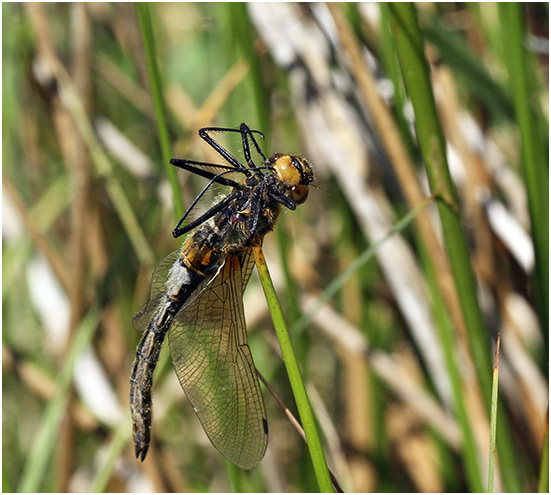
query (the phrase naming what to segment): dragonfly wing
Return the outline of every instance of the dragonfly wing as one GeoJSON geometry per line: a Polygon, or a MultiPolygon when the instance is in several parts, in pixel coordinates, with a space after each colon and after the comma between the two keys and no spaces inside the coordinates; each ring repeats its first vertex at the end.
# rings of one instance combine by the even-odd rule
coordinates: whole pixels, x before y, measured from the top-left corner
{"type": "Polygon", "coordinates": [[[253,269],[255,264],[254,257],[252,253],[252,249],[250,249],[241,254],[241,278],[242,282],[241,285],[242,293],[244,292],[250,278],[253,269]]]}
{"type": "Polygon", "coordinates": [[[265,408],[251,352],[248,345],[242,296],[244,270],[250,274],[250,249],[244,253],[228,256],[214,279],[195,299],[178,313],[168,335],[172,358],[179,381],[200,420],[207,435],[215,447],[232,462],[246,469],[254,467],[262,458],[266,450],[268,434],[265,408]]]}
{"type": "Polygon", "coordinates": [[[168,273],[170,269],[179,257],[180,250],[176,250],[163,259],[156,267],[152,276],[148,300],[144,306],[133,316],[133,326],[141,333],[146,330],[152,318],[154,313],[163,297],[167,294],[166,282],[168,278],[168,273]]]}

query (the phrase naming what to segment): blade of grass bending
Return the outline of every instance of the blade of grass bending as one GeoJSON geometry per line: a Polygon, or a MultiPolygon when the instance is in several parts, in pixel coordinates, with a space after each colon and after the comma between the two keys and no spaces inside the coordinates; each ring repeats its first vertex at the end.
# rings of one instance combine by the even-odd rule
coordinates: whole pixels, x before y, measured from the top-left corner
{"type": "Polygon", "coordinates": [[[487,353],[489,343],[478,301],[475,281],[470,262],[470,255],[465,237],[461,225],[457,207],[458,203],[457,195],[450,176],[445,149],[445,140],[437,115],[436,106],[430,81],[429,68],[423,50],[423,41],[418,25],[415,7],[411,4],[388,4],[391,15],[391,26],[406,88],[411,99],[415,114],[415,125],[420,147],[432,190],[440,187],[441,191],[436,202],[442,226],[446,246],[452,269],[471,342],[473,358],[477,368],[483,392],[490,392],[491,382],[489,373],[481,370],[489,370],[491,365],[487,353]]]}
{"type": "Polygon", "coordinates": [[[83,319],[77,329],[67,356],[57,380],[58,387],[56,396],[47,405],[28,457],[17,491],[24,493],[33,493],[40,492],[40,485],[47,467],[52,458],[56,445],[60,425],[66,411],[73,375],[74,366],[77,359],[84,351],[91,341],[100,318],[99,310],[91,309],[83,319]]]}
{"type": "Polygon", "coordinates": [[[499,362],[500,344],[500,334],[498,333],[496,345],[495,358],[495,362],[493,371],[492,394],[491,403],[490,426],[489,464],[488,475],[488,493],[494,493],[495,465],[495,456],[497,415],[498,393],[499,362]]]}
{"type": "Polygon", "coordinates": [[[281,349],[284,361],[295,400],[305,433],[317,481],[321,492],[328,493],[333,492],[331,480],[308,398],[306,392],[299,367],[285,322],[284,318],[266,263],[261,246],[254,246],[253,252],[260,279],[266,298],[276,333],[281,349]]]}
{"type": "Polygon", "coordinates": [[[167,123],[167,116],[162,83],[156,60],[155,46],[149,6],[147,2],[138,2],[136,6],[144,48],[151,89],[155,112],[162,156],[166,171],[173,193],[176,218],[184,211],[183,202],[181,196],[175,167],[170,165],[171,153],[171,147],[167,123]]]}

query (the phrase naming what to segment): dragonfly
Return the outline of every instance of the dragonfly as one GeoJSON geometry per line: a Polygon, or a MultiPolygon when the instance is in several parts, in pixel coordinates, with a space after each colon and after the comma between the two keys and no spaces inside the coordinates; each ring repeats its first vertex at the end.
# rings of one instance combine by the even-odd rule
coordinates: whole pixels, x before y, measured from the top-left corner
{"type": "Polygon", "coordinates": [[[209,180],[185,212],[172,232],[175,238],[189,233],[182,246],[160,262],[153,272],[148,301],[133,318],[134,327],[143,334],[137,348],[130,381],[130,399],[136,457],[144,461],[151,441],[153,375],[165,336],[168,340],[172,360],[178,379],[206,434],[218,451],[233,463],[247,470],[256,466],[264,456],[268,440],[267,416],[252,354],[248,345],[243,302],[243,294],[254,265],[252,251],[274,227],[282,206],[292,210],[306,201],[310,185],[314,180],[314,174],[309,161],[300,155],[277,153],[266,159],[255,137],[264,138],[263,134],[242,123],[239,128],[206,127],[198,131],[200,137],[224,159],[224,165],[177,158],[171,159],[171,164],[209,180]],[[187,223],[198,203],[215,184],[229,187],[229,192],[206,211],[187,223]],[[221,132],[241,134],[244,163],[242,163],[211,136],[221,132]],[[263,162],[256,166],[251,154],[251,148],[263,162]]]}

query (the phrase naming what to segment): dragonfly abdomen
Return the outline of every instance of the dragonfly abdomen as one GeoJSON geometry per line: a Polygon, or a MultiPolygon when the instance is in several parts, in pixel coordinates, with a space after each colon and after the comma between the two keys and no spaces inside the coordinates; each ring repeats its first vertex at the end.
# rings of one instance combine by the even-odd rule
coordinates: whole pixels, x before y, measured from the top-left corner
{"type": "Polygon", "coordinates": [[[166,294],[162,299],[139,344],[133,366],[130,385],[130,398],[133,423],[133,435],[136,456],[143,461],[149,448],[152,419],[152,404],[151,391],[154,371],[157,364],[164,339],[176,315],[189,298],[196,290],[199,284],[204,280],[205,276],[188,269],[179,257],[168,272],[169,276],[166,285],[166,294]]]}
{"type": "Polygon", "coordinates": [[[136,357],[134,361],[130,385],[130,399],[133,422],[133,436],[134,440],[136,457],[144,459],[147,453],[150,441],[150,434],[152,414],[151,388],[152,384],[154,370],[156,366],[162,345],[167,329],[156,332],[148,329],[144,334],[138,346],[136,357]]]}

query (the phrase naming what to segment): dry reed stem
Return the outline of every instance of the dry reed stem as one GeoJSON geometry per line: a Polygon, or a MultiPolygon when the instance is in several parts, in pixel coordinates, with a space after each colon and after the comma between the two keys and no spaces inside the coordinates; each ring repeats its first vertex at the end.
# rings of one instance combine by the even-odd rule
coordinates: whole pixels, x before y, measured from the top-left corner
{"type": "Polygon", "coordinates": [[[419,419],[412,415],[409,407],[398,404],[389,404],[385,417],[389,440],[392,444],[397,456],[408,473],[415,486],[415,492],[434,493],[443,492],[444,484],[439,469],[437,447],[428,433],[419,428],[419,419]]]}
{"type": "Polygon", "coordinates": [[[177,493],[189,493],[191,489],[184,474],[185,472],[176,461],[177,460],[173,454],[169,449],[163,449],[159,454],[161,458],[162,470],[167,480],[172,492],[177,493]]]}
{"type": "Polygon", "coordinates": [[[190,131],[192,138],[178,147],[178,153],[185,155],[189,154],[193,147],[200,151],[206,157],[206,161],[216,162],[220,160],[219,155],[212,149],[205,145],[204,141],[197,135],[197,130],[202,127],[212,125],[216,116],[231,94],[247,74],[249,70],[249,64],[241,58],[231,67],[214,88],[206,99],[201,107],[197,108],[191,99],[181,87],[169,87],[167,102],[169,108],[179,121],[182,128],[190,131]]]}
{"type": "MultiPolygon", "coordinates": [[[[73,203],[73,236],[69,250],[75,257],[72,264],[72,280],[68,280],[65,288],[68,294],[78,294],[71,302],[72,322],[78,321],[85,303],[85,266],[88,259],[85,253],[90,252],[95,256],[94,266],[97,275],[104,276],[108,257],[100,220],[97,201],[91,200],[90,186],[91,166],[85,166],[85,157],[88,149],[72,120],[72,116],[60,101],[55,105],[54,121],[58,123],[58,133],[60,146],[65,152],[65,162],[73,165],[71,169],[76,177],[75,203],[73,203]],[[86,241],[88,237],[102,241],[90,244],[86,241]],[[88,221],[87,215],[93,213],[94,221],[88,221]],[[86,248],[92,245],[92,249],[86,248]]],[[[72,86],[83,108],[89,107],[91,103],[85,103],[89,99],[90,69],[92,65],[90,58],[84,51],[89,51],[89,45],[76,43],[77,50],[73,56],[82,61],[73,82],[66,72],[57,55],[47,23],[43,7],[36,4],[27,7],[39,41],[40,54],[50,67],[53,73],[64,78],[63,84],[72,86]]],[[[63,470],[57,475],[60,491],[67,491],[72,471],[71,461],[75,459],[73,444],[74,432],[69,424],[61,432],[61,460],[59,464],[63,470]]],[[[76,31],[80,36],[88,29],[81,24],[76,31]]],[[[117,325],[118,329],[117,333],[122,334],[121,325],[117,325]]]]}
{"type": "MultiPolygon", "coordinates": [[[[73,201],[70,208],[71,232],[67,247],[69,258],[69,285],[67,292],[70,304],[70,317],[69,334],[73,334],[85,310],[85,291],[83,291],[85,274],[85,249],[84,238],[87,214],[89,183],[89,161],[86,147],[75,128],[72,118],[56,94],[53,98],[53,114],[52,119],[57,133],[59,144],[70,173],[73,178],[73,201]]],[[[89,108],[90,86],[90,30],[83,4],[77,4],[73,8],[79,36],[74,46],[73,59],[77,61],[73,71],[77,89],[85,105],[89,108]]],[[[68,491],[74,460],[74,435],[72,418],[68,417],[61,430],[58,446],[60,458],[56,480],[58,490],[63,492],[68,491]]],[[[55,53],[55,49],[49,29],[45,9],[37,4],[27,6],[38,40],[39,56],[44,56],[46,52],[55,53]]],[[[68,409],[70,411],[74,395],[74,391],[69,396],[68,409]]]]}
{"type": "MultiPolygon", "coordinates": [[[[376,472],[375,468],[367,455],[374,450],[376,439],[374,410],[371,406],[376,399],[373,395],[369,364],[363,357],[349,351],[342,359],[342,401],[344,429],[342,434],[347,444],[351,446],[354,452],[364,454],[358,455],[355,462],[349,464],[349,469],[354,480],[354,490],[358,492],[370,492],[374,490],[376,485],[373,477],[368,474],[376,472]]],[[[357,327],[361,326],[363,307],[362,293],[359,274],[355,273],[344,285],[341,290],[342,298],[346,303],[343,308],[343,316],[350,322],[357,327]]],[[[351,246],[342,246],[343,252],[339,269],[341,273],[347,269],[350,262],[358,257],[357,251],[351,246]]]]}
{"type": "MultiPolygon", "coordinates": [[[[156,443],[154,441],[150,446],[148,452],[148,461],[141,464],[141,467],[151,480],[154,486],[156,492],[163,493],[170,492],[169,487],[167,484],[167,480],[164,474],[163,461],[163,454],[159,450],[156,443]]],[[[132,447],[127,450],[131,451],[132,447]]]]}
{"type": "MultiPolygon", "coordinates": [[[[219,162],[220,158],[217,152],[208,146],[197,134],[198,129],[213,124],[217,114],[228,98],[250,70],[248,64],[242,60],[238,60],[222,78],[211,92],[201,107],[197,108],[192,100],[180,86],[170,86],[167,91],[167,105],[169,109],[179,122],[182,128],[190,132],[191,138],[176,144],[174,152],[174,156],[187,156],[197,151],[201,153],[205,161],[215,163],[219,162]]],[[[189,196],[186,202],[190,204],[195,195],[184,190],[183,194],[189,196]]],[[[191,174],[182,174],[182,188],[191,174]]]]}
{"type": "Polygon", "coordinates": [[[464,199],[464,208],[465,216],[469,222],[469,230],[474,239],[475,250],[473,254],[473,267],[478,275],[490,286],[496,286],[494,256],[490,229],[481,202],[485,197],[484,193],[491,187],[490,178],[483,161],[469,146],[459,125],[459,117],[462,113],[459,103],[455,83],[451,71],[445,67],[436,67],[431,72],[437,107],[447,141],[454,146],[462,162],[466,175],[466,182],[460,190],[464,199]]]}

